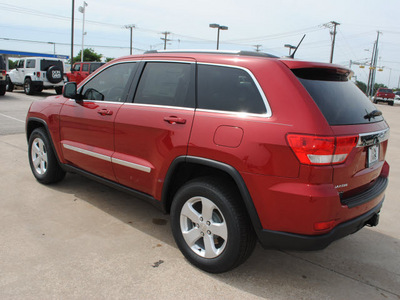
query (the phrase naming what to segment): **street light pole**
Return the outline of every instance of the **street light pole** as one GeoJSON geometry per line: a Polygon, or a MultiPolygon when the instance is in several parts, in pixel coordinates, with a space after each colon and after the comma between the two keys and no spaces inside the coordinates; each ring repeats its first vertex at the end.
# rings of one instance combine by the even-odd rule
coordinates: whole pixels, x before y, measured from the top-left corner
{"type": "Polygon", "coordinates": [[[84,1],[82,6],[79,7],[79,11],[83,14],[83,19],[82,36],[82,43],[81,58],[81,62],[83,62],[84,54],[84,37],[86,34],[85,29],[84,31],[85,19],[85,14],[86,8],[88,5],[86,1],[84,1]]]}
{"type": "Polygon", "coordinates": [[[213,28],[217,28],[217,45],[216,50],[219,50],[219,42],[220,30],[228,30],[228,27],[226,26],[222,26],[218,24],[214,23],[208,25],[210,26],[208,27],[213,28]]]}

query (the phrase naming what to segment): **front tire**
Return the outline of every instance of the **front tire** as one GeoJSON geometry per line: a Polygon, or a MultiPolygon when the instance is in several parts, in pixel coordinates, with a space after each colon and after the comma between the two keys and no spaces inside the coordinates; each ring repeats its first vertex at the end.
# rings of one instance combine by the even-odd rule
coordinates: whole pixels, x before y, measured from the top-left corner
{"type": "Polygon", "coordinates": [[[64,170],[59,165],[54,152],[52,146],[46,133],[43,128],[36,128],[32,133],[29,138],[28,151],[28,157],[32,173],[39,182],[45,184],[49,184],[57,182],[62,180],[66,174],[64,170]]]}
{"type": "Polygon", "coordinates": [[[215,178],[207,177],[193,180],[179,189],[174,198],[171,208],[171,226],[176,243],[183,254],[192,264],[205,271],[212,273],[220,273],[228,271],[238,266],[248,258],[254,249],[256,242],[256,237],[238,192],[229,182],[215,178]]]}
{"type": "Polygon", "coordinates": [[[7,77],[7,82],[6,86],[7,92],[12,92],[14,89],[14,85],[11,81],[10,77],[8,75],[7,77]]]}

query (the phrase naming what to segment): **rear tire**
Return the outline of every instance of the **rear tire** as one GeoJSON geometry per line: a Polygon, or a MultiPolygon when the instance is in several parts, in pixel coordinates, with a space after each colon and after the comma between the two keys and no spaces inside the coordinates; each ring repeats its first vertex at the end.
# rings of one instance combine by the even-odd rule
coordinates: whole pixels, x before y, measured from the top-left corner
{"type": "Polygon", "coordinates": [[[228,271],[238,266],[248,258],[254,249],[256,242],[256,237],[239,194],[235,188],[229,182],[211,177],[203,177],[189,182],[182,186],[175,195],[171,209],[171,225],[173,234],[178,247],[189,262],[206,272],[215,273],[220,273],[228,271]]]}
{"type": "Polygon", "coordinates": [[[394,101],[389,101],[388,105],[389,104],[391,106],[395,105],[394,104],[394,101]]]}
{"type": "Polygon", "coordinates": [[[32,133],[29,138],[28,149],[28,157],[32,173],[39,182],[43,184],[49,184],[54,183],[60,181],[64,178],[66,173],[59,165],[51,144],[47,135],[44,128],[36,128],[32,133]]]}
{"type": "Polygon", "coordinates": [[[6,85],[0,85],[0,96],[4,96],[6,92],[6,85]]]}

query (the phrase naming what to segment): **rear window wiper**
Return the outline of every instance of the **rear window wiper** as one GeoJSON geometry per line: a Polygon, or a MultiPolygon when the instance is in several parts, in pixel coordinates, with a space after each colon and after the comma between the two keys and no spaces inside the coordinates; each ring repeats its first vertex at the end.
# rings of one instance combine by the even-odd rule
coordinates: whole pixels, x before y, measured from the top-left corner
{"type": "Polygon", "coordinates": [[[382,114],[382,112],[378,110],[374,110],[368,113],[367,109],[366,111],[367,113],[364,117],[364,119],[368,119],[369,122],[372,119],[370,118],[375,118],[375,117],[383,115],[382,114]]]}

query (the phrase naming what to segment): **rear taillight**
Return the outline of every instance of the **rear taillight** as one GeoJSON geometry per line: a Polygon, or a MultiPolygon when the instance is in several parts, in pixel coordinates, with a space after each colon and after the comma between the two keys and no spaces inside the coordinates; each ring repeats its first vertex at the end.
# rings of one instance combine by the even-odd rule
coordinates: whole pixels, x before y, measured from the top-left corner
{"type": "Polygon", "coordinates": [[[308,165],[324,165],[339,164],[345,162],[349,154],[357,144],[358,140],[358,136],[349,136],[335,137],[317,136],[293,134],[287,134],[287,140],[289,145],[301,163],[308,165]]]}
{"type": "Polygon", "coordinates": [[[6,70],[2,70],[1,72],[3,76],[6,76],[6,70]]]}
{"type": "Polygon", "coordinates": [[[41,78],[40,77],[41,73],[39,72],[36,73],[37,77],[41,78]]]}

